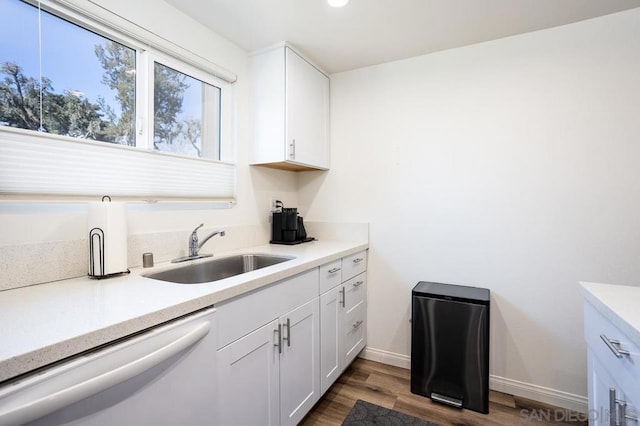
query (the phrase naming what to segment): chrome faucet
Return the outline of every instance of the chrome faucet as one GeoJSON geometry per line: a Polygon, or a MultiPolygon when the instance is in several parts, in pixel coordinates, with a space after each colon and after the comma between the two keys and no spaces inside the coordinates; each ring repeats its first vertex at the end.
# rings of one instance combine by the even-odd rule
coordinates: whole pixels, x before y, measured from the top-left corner
{"type": "Polygon", "coordinates": [[[189,255],[184,257],[178,258],[171,261],[173,263],[177,263],[197,259],[209,257],[213,257],[213,254],[199,254],[199,249],[211,238],[216,235],[225,236],[226,232],[223,230],[218,230],[213,232],[206,237],[200,243],[198,238],[197,231],[205,224],[201,224],[193,230],[190,236],[189,241],[189,255]]]}

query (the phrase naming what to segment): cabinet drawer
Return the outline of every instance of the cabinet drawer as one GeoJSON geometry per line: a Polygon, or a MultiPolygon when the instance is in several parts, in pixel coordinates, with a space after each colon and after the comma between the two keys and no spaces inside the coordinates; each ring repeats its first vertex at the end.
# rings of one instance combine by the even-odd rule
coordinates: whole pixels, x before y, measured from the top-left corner
{"type": "Polygon", "coordinates": [[[342,282],[342,263],[341,259],[336,260],[336,261],[320,266],[320,294],[324,293],[338,285],[342,282]]]}
{"type": "Polygon", "coordinates": [[[361,302],[365,299],[366,295],[366,271],[347,281],[343,284],[345,288],[345,307],[348,311],[361,302]]]}
{"type": "Polygon", "coordinates": [[[342,280],[344,281],[352,278],[366,270],[367,259],[366,250],[358,253],[348,256],[342,258],[342,280]]]}
{"type": "Polygon", "coordinates": [[[622,332],[589,303],[585,302],[584,306],[585,324],[585,339],[594,356],[598,359],[603,367],[611,374],[627,395],[640,395],[640,349],[622,332]],[[613,351],[626,351],[630,354],[620,354],[619,358],[613,351]],[[605,338],[609,341],[609,345],[605,342],[605,338]]]}
{"type": "Polygon", "coordinates": [[[344,335],[345,349],[344,355],[345,359],[344,367],[350,364],[356,356],[364,347],[366,339],[366,303],[363,301],[347,312],[346,319],[343,331],[344,335]]]}
{"type": "Polygon", "coordinates": [[[319,289],[319,282],[318,267],[309,271],[278,282],[261,289],[215,306],[218,310],[217,335],[219,348],[224,346],[277,318],[281,315],[317,297],[319,289]]]}

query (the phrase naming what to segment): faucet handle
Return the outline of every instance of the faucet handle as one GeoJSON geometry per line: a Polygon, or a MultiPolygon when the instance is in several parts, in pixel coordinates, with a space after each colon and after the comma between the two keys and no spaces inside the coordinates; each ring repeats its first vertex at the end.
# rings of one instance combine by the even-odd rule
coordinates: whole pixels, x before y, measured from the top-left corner
{"type": "Polygon", "coordinates": [[[196,234],[198,229],[202,228],[204,225],[202,222],[200,225],[195,228],[192,232],[192,234],[196,234]]]}

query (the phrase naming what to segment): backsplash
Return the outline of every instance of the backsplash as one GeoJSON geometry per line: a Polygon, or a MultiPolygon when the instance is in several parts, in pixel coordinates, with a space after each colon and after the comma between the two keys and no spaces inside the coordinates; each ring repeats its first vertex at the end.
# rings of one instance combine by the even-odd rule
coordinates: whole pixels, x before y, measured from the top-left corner
{"type": "MultiPolygon", "coordinates": [[[[88,275],[88,244],[86,239],[0,246],[0,291],[88,275]]],[[[158,233],[129,235],[127,240],[128,248],[128,266],[132,268],[142,266],[142,253],[153,252],[155,263],[165,262],[188,254],[188,238],[191,231],[173,231],[158,233]]],[[[202,248],[203,253],[215,253],[266,244],[270,238],[269,229],[266,225],[257,225],[224,227],[227,236],[221,238],[215,237],[202,248]]],[[[308,235],[323,240],[368,241],[368,223],[338,223],[305,221],[308,235]]],[[[199,235],[205,235],[219,228],[204,228],[199,231],[199,235]]]]}
{"type": "MultiPolygon", "coordinates": [[[[0,246],[0,291],[88,275],[88,243],[86,239],[0,246]]],[[[142,253],[153,252],[155,263],[164,262],[188,254],[188,238],[191,231],[173,231],[158,233],[129,235],[127,239],[128,251],[128,266],[132,268],[142,266],[142,253]]],[[[226,227],[226,236],[209,241],[202,251],[204,253],[214,253],[265,244],[269,239],[268,229],[259,225],[243,226],[226,227]]],[[[206,235],[218,228],[204,228],[199,231],[200,235],[206,235]]]]}
{"type": "Polygon", "coordinates": [[[17,245],[0,246],[0,290],[6,290],[40,283],[81,276],[87,273],[88,253],[87,240],[73,240],[67,241],[36,243],[17,245]]]}

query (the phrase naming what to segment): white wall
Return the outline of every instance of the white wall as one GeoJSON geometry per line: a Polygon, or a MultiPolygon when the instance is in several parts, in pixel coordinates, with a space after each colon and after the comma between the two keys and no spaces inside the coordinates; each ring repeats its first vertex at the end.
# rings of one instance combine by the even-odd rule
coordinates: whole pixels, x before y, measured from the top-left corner
{"type": "MultiPolygon", "coordinates": [[[[259,225],[268,232],[267,220],[270,200],[275,194],[294,206],[297,200],[297,177],[292,173],[248,167],[249,157],[248,58],[247,53],[164,2],[156,0],[143,0],[132,2],[128,0],[101,0],[96,3],[152,32],[237,74],[239,79],[233,86],[236,96],[236,125],[237,195],[237,206],[227,210],[215,210],[196,207],[178,207],[174,210],[142,211],[138,210],[130,211],[128,215],[129,234],[138,234],[183,230],[187,234],[198,224],[203,222],[209,227],[241,225],[259,225]]],[[[77,207],[47,202],[33,205],[22,203],[0,203],[0,247],[18,244],[86,239],[86,213],[77,207]]],[[[35,259],[23,259],[32,263],[35,259]]]]}
{"type": "Polygon", "coordinates": [[[488,287],[492,291],[491,374],[512,384],[536,385],[571,394],[550,402],[579,407],[586,393],[586,350],[582,335],[582,313],[577,281],[586,280],[636,285],[640,282],[640,8],[626,12],[562,27],[332,75],[332,170],[328,173],[305,173],[300,176],[299,201],[309,220],[370,221],[369,306],[369,349],[404,360],[410,353],[410,290],[420,280],[488,287]]]}

